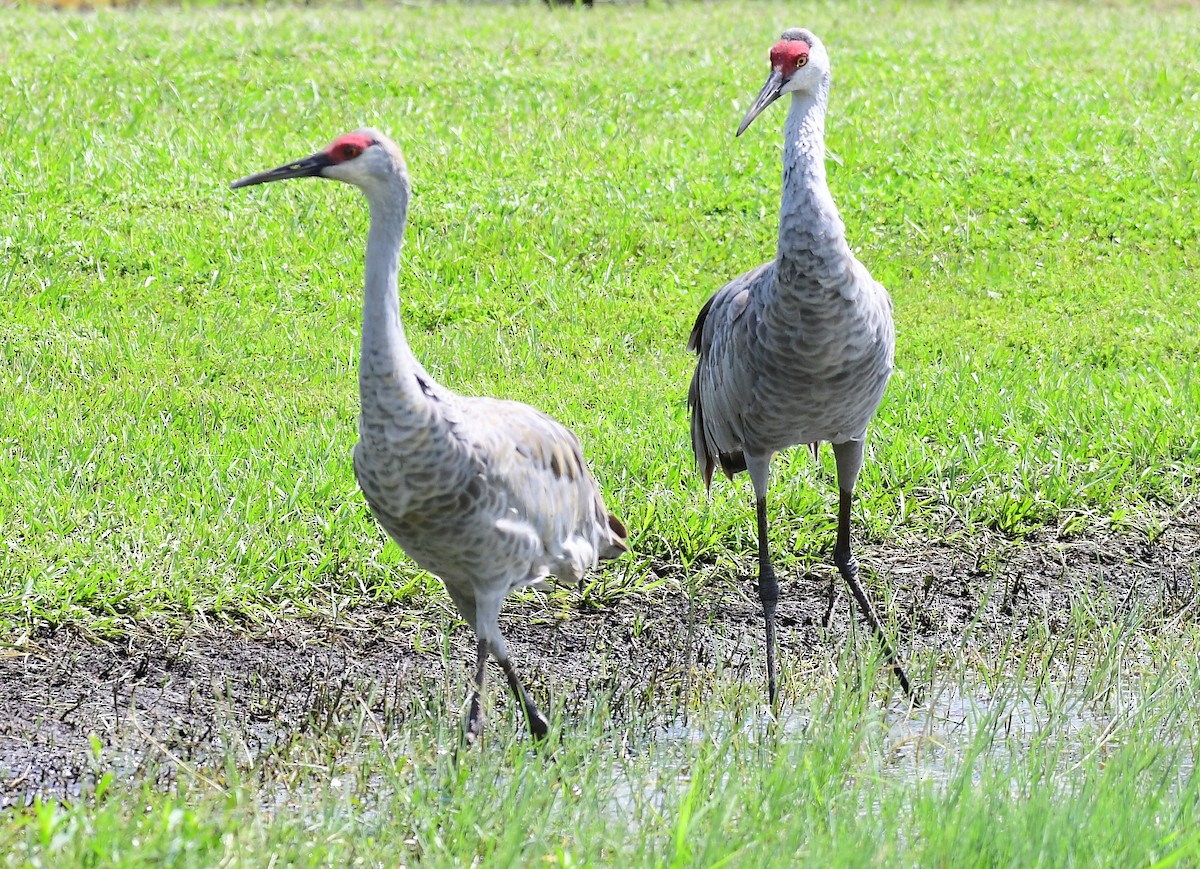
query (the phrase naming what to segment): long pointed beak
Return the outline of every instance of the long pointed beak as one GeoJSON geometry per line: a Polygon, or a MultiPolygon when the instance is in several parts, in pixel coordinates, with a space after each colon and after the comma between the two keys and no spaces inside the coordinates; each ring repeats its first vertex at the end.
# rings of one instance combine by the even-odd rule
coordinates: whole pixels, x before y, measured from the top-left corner
{"type": "Polygon", "coordinates": [[[773,69],[758,96],[736,132],[736,136],[740,136],[763,110],[780,97],[783,84],[783,76],[780,70],[773,69]]]}
{"type": "Polygon", "coordinates": [[[230,189],[234,189],[293,178],[320,176],[322,169],[332,164],[332,160],[327,153],[323,151],[273,169],[253,174],[232,182],[230,189]]]}

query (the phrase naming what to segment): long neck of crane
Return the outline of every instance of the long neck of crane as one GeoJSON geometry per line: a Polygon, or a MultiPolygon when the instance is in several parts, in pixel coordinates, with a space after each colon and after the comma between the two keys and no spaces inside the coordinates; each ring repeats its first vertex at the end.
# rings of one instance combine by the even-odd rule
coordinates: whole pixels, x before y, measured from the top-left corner
{"type": "Polygon", "coordinates": [[[398,267],[406,221],[409,192],[406,180],[400,177],[393,182],[394,189],[368,195],[371,219],[366,252],[361,354],[359,376],[365,411],[369,394],[376,395],[379,386],[386,386],[388,392],[419,401],[421,393],[416,377],[425,376],[407,341],[400,317],[398,289],[398,267]]]}
{"type": "Polygon", "coordinates": [[[780,281],[786,285],[797,286],[825,283],[842,272],[842,265],[848,252],[844,226],[828,188],[825,165],[824,132],[829,83],[826,77],[816,93],[795,92],[785,126],[784,167],[777,264],[780,281]]]}

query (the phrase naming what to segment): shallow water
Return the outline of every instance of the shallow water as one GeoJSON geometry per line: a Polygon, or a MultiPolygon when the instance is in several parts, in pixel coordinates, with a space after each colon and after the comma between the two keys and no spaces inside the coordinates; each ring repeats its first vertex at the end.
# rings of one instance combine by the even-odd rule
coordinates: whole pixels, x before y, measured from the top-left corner
{"type": "Polygon", "coordinates": [[[1081,686],[1052,687],[1036,698],[1020,693],[994,694],[988,687],[960,685],[947,685],[932,695],[922,707],[890,712],[885,716],[887,757],[883,767],[889,775],[943,782],[960,773],[965,761],[972,757],[972,777],[977,781],[983,765],[1020,764],[1048,739],[1054,741],[1060,764],[1078,763],[1101,745],[1103,736],[1114,723],[1116,714],[1111,703],[1103,705],[1087,700],[1081,686]]]}
{"type": "MultiPolygon", "coordinates": [[[[976,780],[982,767],[998,764],[1018,764],[1050,740],[1055,745],[1057,762],[1066,765],[1077,763],[1102,746],[1125,706],[1111,697],[1102,702],[1087,699],[1083,686],[1048,686],[1038,692],[995,692],[985,685],[957,682],[935,687],[919,708],[898,703],[880,712],[879,731],[866,743],[876,749],[875,768],[884,775],[943,782],[960,773],[969,759],[976,780]]],[[[778,734],[771,738],[772,721],[765,711],[752,716],[710,715],[703,719],[676,720],[655,728],[648,742],[661,758],[677,757],[696,744],[717,739],[735,729],[741,738],[753,742],[773,738],[803,738],[813,719],[808,709],[787,708],[775,724],[778,734]]]]}

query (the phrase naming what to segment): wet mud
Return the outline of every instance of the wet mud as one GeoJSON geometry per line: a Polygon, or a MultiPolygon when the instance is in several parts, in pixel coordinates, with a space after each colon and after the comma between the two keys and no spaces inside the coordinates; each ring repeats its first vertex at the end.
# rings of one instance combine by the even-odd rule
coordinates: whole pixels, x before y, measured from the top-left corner
{"type": "MultiPolygon", "coordinates": [[[[397,606],[353,609],[334,622],[284,621],[269,625],[214,627],[201,617],[186,626],[138,624],[118,641],[88,636],[72,628],[49,629],[16,646],[0,646],[0,807],[28,805],[38,796],[73,800],[93,790],[100,766],[121,779],[167,784],[182,769],[201,770],[234,757],[247,764],[324,727],[337,717],[365,708],[385,727],[421,727],[459,708],[467,692],[474,638],[441,598],[417,612],[397,606]]],[[[1052,531],[1018,541],[988,534],[948,541],[915,540],[859,548],[865,579],[902,651],[931,660],[958,655],[985,655],[1068,630],[1067,620],[1082,609],[1102,622],[1137,613],[1137,630],[1150,631],[1196,617],[1200,563],[1200,508],[1177,515],[1152,542],[1143,532],[1062,539],[1052,531]]],[[[710,572],[688,580],[663,568],[664,583],[650,594],[614,595],[608,604],[592,596],[531,594],[510,600],[501,618],[511,652],[535,698],[554,697],[564,714],[584,713],[601,691],[612,709],[675,702],[717,676],[763,682],[761,613],[749,561],[737,578],[710,572]]],[[[818,561],[811,572],[781,578],[780,629],[781,660],[791,670],[828,666],[853,631],[865,638],[844,594],[828,629],[821,624],[834,567],[818,561]]],[[[506,702],[497,669],[491,689],[495,704],[506,702]]]]}

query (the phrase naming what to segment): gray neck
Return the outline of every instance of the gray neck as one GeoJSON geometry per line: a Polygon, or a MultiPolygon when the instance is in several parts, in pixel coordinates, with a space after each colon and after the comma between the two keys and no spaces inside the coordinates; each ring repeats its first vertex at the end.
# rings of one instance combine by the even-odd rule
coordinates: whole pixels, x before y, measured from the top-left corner
{"type": "Polygon", "coordinates": [[[845,230],[827,184],[825,165],[824,127],[830,80],[826,76],[816,93],[796,93],[786,120],[783,181],[777,263],[779,278],[786,286],[802,283],[822,282],[843,272],[845,259],[850,253],[845,238],[845,230]]]}
{"type": "Polygon", "coordinates": [[[409,193],[407,179],[399,178],[393,183],[392,188],[374,196],[368,191],[371,220],[367,244],[359,378],[365,412],[368,392],[375,394],[375,388],[382,383],[408,397],[419,398],[420,390],[416,382],[417,375],[428,377],[414,356],[406,338],[400,316],[398,289],[398,266],[406,222],[409,193]]]}

